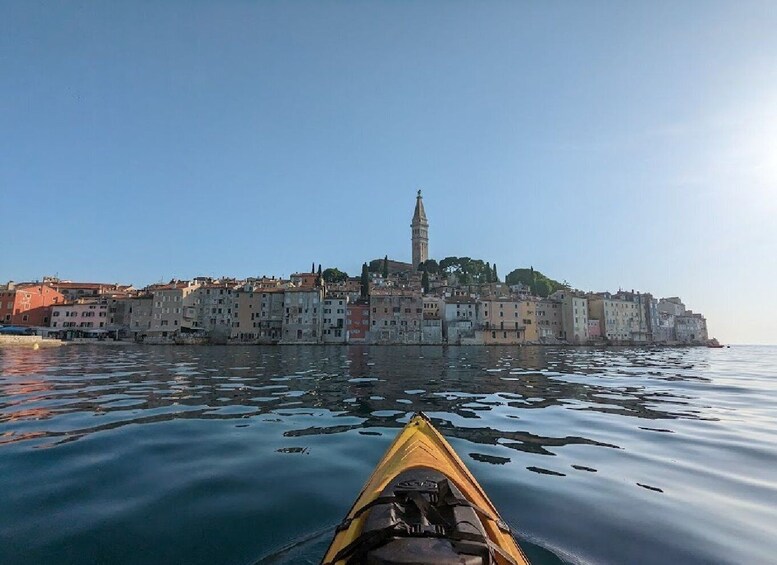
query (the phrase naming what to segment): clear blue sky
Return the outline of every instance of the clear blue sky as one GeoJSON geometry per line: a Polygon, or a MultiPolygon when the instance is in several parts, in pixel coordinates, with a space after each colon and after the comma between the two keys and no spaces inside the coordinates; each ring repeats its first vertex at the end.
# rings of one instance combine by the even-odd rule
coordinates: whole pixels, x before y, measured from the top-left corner
{"type": "Polygon", "coordinates": [[[356,273],[363,260],[385,255],[409,261],[411,216],[416,188],[424,189],[432,256],[465,255],[497,263],[502,276],[515,267],[532,265],[549,275],[589,290],[640,289],[661,296],[680,295],[690,308],[707,314],[711,332],[728,342],[777,343],[777,5],[773,2],[203,2],[0,2],[0,202],[3,236],[0,245],[0,280],[26,280],[53,273],[67,279],[146,283],[198,275],[285,275],[318,262],[356,273]]]}

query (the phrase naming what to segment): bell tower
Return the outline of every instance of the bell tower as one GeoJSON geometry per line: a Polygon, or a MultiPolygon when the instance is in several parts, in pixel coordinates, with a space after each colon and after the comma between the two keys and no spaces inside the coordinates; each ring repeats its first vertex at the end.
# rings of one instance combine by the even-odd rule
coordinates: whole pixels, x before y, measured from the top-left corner
{"type": "Polygon", "coordinates": [[[413,268],[417,269],[419,264],[428,260],[428,223],[424,208],[421,190],[418,190],[414,213],[411,224],[412,240],[412,258],[413,268]]]}

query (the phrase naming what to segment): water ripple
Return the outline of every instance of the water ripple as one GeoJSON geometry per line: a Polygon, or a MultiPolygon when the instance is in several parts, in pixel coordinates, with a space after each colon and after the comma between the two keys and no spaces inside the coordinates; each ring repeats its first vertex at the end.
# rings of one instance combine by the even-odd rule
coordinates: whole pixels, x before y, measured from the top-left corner
{"type": "MultiPolygon", "coordinates": [[[[144,562],[249,563],[286,540],[303,537],[339,520],[388,443],[415,410],[424,410],[460,453],[540,563],[558,560],[542,546],[574,562],[768,562],[777,550],[777,401],[773,395],[777,349],[737,347],[728,349],[345,347],[73,347],[38,350],[0,349],[0,488],[10,496],[0,517],[0,563],[79,562],[134,563],[145,546],[159,549],[142,555],[144,562]]],[[[295,552],[295,559],[316,561],[318,555],[295,552]]]]}

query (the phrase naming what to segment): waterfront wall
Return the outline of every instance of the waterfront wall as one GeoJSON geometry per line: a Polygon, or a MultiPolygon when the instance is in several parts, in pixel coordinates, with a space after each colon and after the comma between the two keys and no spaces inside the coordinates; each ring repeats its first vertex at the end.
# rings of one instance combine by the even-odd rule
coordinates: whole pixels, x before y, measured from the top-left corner
{"type": "Polygon", "coordinates": [[[40,336],[32,335],[25,335],[21,336],[17,335],[0,335],[0,346],[11,346],[34,347],[37,345],[39,347],[56,347],[65,344],[60,340],[44,338],[40,336]]]}

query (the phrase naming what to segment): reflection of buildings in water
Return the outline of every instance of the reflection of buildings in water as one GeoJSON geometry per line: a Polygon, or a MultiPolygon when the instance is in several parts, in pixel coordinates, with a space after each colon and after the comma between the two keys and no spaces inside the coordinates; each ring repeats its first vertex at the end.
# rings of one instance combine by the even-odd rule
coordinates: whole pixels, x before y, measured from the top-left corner
{"type": "MultiPolygon", "coordinates": [[[[44,351],[38,350],[15,349],[13,350],[4,350],[0,358],[0,413],[0,423],[47,420],[55,414],[51,407],[35,406],[35,404],[48,398],[46,393],[54,389],[53,385],[40,375],[50,366],[45,361],[44,351]]],[[[11,430],[0,435],[0,444],[30,439],[46,435],[41,431],[33,431],[11,430]]]]}
{"type": "MultiPolygon", "coordinates": [[[[84,357],[84,350],[74,351],[60,358],[58,353],[24,351],[0,356],[2,375],[25,375],[29,378],[0,380],[0,390],[8,397],[67,387],[66,403],[36,412],[37,406],[19,412],[15,418],[46,418],[70,412],[101,413],[128,409],[125,401],[137,400],[130,408],[138,414],[108,427],[183,418],[231,419],[245,416],[246,412],[214,412],[213,408],[243,406],[251,408],[249,415],[269,414],[282,419],[287,408],[314,408],[342,417],[357,417],[364,422],[344,425],[329,419],[322,426],[289,431],[289,435],[332,433],[375,427],[399,428],[403,415],[421,410],[434,414],[443,433],[471,441],[537,453],[552,453],[552,448],[570,444],[589,444],[593,441],[560,430],[559,437],[542,437],[523,431],[499,432],[488,427],[488,413],[498,406],[512,415],[531,414],[524,411],[563,406],[571,409],[620,414],[647,419],[690,418],[699,417],[675,391],[658,391],[639,380],[631,384],[629,377],[659,374],[666,378],[702,379],[688,368],[684,355],[662,353],[647,355],[620,350],[531,347],[503,347],[373,346],[352,345],[345,347],[296,346],[272,347],[170,347],[120,354],[109,359],[102,353],[84,357]],[[44,380],[33,376],[34,372],[51,374],[49,362],[56,360],[64,374],[79,375],[78,381],[44,380]],[[125,400],[105,402],[106,395],[125,396],[125,400]]],[[[103,428],[97,427],[72,432],[81,435],[103,428]]]]}
{"type": "MultiPolygon", "coordinates": [[[[0,422],[14,422],[26,420],[44,420],[52,417],[53,411],[47,407],[32,406],[22,407],[47,399],[46,393],[54,389],[53,384],[40,375],[50,367],[48,350],[38,350],[10,348],[4,350],[0,356],[0,397],[3,401],[0,405],[0,422]]],[[[12,433],[14,441],[35,437],[36,433],[12,433]]]]}
{"type": "MultiPolygon", "coordinates": [[[[538,347],[492,347],[488,348],[444,347],[415,347],[367,347],[368,356],[364,356],[361,348],[350,356],[353,360],[350,375],[379,379],[354,383],[346,382],[328,391],[335,394],[324,404],[326,408],[365,418],[367,422],[347,429],[369,427],[401,427],[396,411],[400,413],[422,410],[433,413],[450,414],[471,421],[481,419],[480,413],[489,411],[495,406],[508,406],[516,410],[528,410],[575,404],[571,409],[615,413],[647,419],[698,418],[686,408],[679,412],[683,399],[675,393],[662,398],[653,390],[646,389],[642,383],[632,385],[604,380],[599,383],[587,377],[593,375],[618,372],[618,365],[633,366],[628,351],[588,351],[586,355],[573,350],[538,347]],[[358,358],[367,358],[375,365],[359,366],[358,358]],[[356,402],[343,402],[354,397],[356,402]]],[[[559,437],[543,437],[524,432],[504,432],[483,428],[458,428],[450,422],[442,421],[440,427],[452,436],[490,445],[502,438],[508,447],[538,453],[549,453],[547,448],[571,444],[607,445],[574,435],[559,437]]],[[[666,357],[646,361],[643,357],[638,362],[649,367],[666,367],[666,357]]],[[[333,433],[332,429],[313,428],[298,431],[294,434],[333,433]]]]}
{"type": "Polygon", "coordinates": [[[33,377],[37,374],[44,373],[50,368],[55,357],[58,351],[51,349],[41,349],[37,350],[25,348],[8,347],[0,349],[0,376],[23,375],[28,375],[33,377]]]}
{"type": "Polygon", "coordinates": [[[349,361],[348,370],[348,374],[353,378],[363,378],[368,376],[370,368],[368,364],[368,357],[369,347],[362,345],[349,345],[346,352],[347,360],[349,361]]]}

